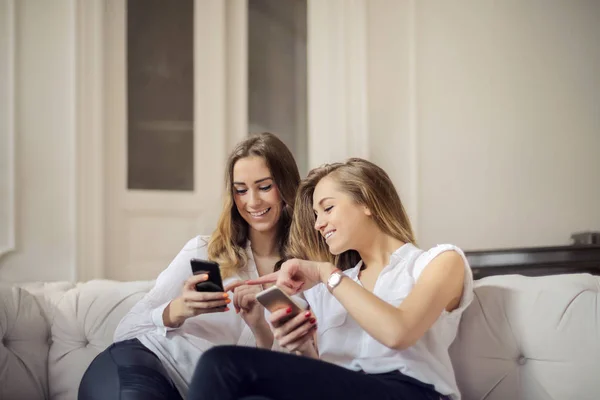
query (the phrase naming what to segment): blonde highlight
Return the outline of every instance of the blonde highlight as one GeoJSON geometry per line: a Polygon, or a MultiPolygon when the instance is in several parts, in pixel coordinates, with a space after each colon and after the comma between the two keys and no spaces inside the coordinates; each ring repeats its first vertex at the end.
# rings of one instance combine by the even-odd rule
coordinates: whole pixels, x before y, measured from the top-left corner
{"type": "Polygon", "coordinates": [[[380,167],[366,160],[358,158],[352,158],[343,163],[326,164],[311,170],[305,179],[301,181],[296,198],[296,206],[290,233],[289,243],[286,254],[287,258],[298,258],[331,262],[339,268],[343,270],[350,268],[360,261],[360,255],[354,250],[349,250],[336,256],[332,255],[329,251],[325,240],[317,230],[313,229],[315,222],[315,215],[312,207],[314,190],[319,182],[326,177],[333,179],[340,190],[351,196],[356,203],[364,205],[370,210],[374,221],[383,232],[405,243],[416,243],[410,220],[395,188],[387,173],[380,167]]]}
{"type": "Polygon", "coordinates": [[[225,279],[234,275],[240,270],[246,267],[248,262],[248,255],[246,250],[249,228],[247,223],[239,213],[234,201],[233,174],[234,165],[239,160],[246,157],[254,156],[263,157],[270,171],[283,203],[282,211],[278,224],[278,243],[280,255],[284,255],[294,211],[295,195],[300,179],[299,171],[292,153],[280,139],[272,133],[265,132],[250,137],[238,144],[229,156],[225,173],[225,183],[226,187],[224,205],[217,224],[217,228],[213,233],[208,244],[208,259],[219,263],[222,276],[225,279]]]}

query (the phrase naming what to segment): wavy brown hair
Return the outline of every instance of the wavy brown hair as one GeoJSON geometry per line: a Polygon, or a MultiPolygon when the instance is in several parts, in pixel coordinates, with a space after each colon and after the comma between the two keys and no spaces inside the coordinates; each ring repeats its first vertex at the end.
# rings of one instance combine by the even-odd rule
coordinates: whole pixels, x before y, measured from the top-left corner
{"type": "Polygon", "coordinates": [[[416,243],[410,221],[398,194],[389,176],[383,169],[371,162],[360,158],[351,158],[343,163],[326,164],[310,171],[307,177],[301,181],[296,198],[296,206],[290,233],[289,245],[286,251],[286,258],[298,258],[319,261],[329,261],[343,270],[353,267],[361,260],[357,250],[349,250],[335,256],[330,253],[324,238],[314,227],[316,217],[313,208],[313,196],[316,185],[325,177],[329,177],[335,181],[338,189],[346,193],[358,204],[366,206],[371,212],[373,220],[383,232],[405,243],[416,243]]]}
{"type": "Polygon", "coordinates": [[[297,165],[291,152],[285,144],[274,134],[265,132],[257,135],[253,135],[236,145],[227,161],[225,178],[226,190],[224,205],[218,223],[217,228],[210,238],[208,246],[208,258],[219,263],[223,278],[234,275],[237,271],[247,265],[248,259],[246,251],[249,229],[247,222],[240,215],[234,202],[233,171],[236,162],[243,158],[253,156],[261,157],[265,160],[283,203],[282,210],[278,224],[278,241],[280,255],[284,255],[294,210],[295,196],[300,181],[300,177],[297,165]]]}

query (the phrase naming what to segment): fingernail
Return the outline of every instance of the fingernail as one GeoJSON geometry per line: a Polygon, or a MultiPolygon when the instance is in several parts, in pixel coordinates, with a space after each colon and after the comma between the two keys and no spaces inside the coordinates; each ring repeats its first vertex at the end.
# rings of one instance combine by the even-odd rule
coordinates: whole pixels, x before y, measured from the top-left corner
{"type": "Polygon", "coordinates": [[[226,304],[228,304],[232,301],[230,299],[226,299],[228,300],[225,300],[226,304]]]}
{"type": "Polygon", "coordinates": [[[203,274],[202,273],[201,278],[205,280],[208,279],[208,275],[207,274],[203,274]]]}
{"type": "Polygon", "coordinates": [[[228,293],[224,293],[223,297],[226,298],[228,298],[228,293]]]}
{"type": "Polygon", "coordinates": [[[229,307],[224,307],[226,308],[223,310],[228,311],[230,310],[229,307]]]}
{"type": "Polygon", "coordinates": [[[316,321],[316,319],[314,318],[312,318],[308,321],[312,324],[314,324],[316,321]]]}
{"type": "Polygon", "coordinates": [[[305,317],[308,318],[311,316],[311,312],[309,311],[308,310],[305,314],[305,317]]]}
{"type": "Polygon", "coordinates": [[[292,308],[290,307],[289,306],[286,310],[287,315],[288,314],[292,312],[292,308]]]}

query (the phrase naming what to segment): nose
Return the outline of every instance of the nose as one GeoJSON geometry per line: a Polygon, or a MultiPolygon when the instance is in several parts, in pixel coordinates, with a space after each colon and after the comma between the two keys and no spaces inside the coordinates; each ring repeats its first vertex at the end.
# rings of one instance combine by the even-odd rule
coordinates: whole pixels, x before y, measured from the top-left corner
{"type": "Polygon", "coordinates": [[[325,224],[319,216],[316,216],[316,218],[314,228],[318,231],[320,231],[325,225],[325,224]]]}
{"type": "Polygon", "coordinates": [[[250,208],[255,208],[259,206],[260,206],[261,200],[260,195],[257,190],[250,190],[249,193],[249,199],[248,204],[250,208]]]}

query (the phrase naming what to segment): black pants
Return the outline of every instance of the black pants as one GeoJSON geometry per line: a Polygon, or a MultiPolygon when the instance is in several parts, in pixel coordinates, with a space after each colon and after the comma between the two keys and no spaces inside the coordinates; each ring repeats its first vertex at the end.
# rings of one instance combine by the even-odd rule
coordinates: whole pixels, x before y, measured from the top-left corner
{"type": "Polygon", "coordinates": [[[201,357],[194,373],[187,400],[233,400],[259,398],[265,400],[326,400],[339,399],[358,400],[362,399],[395,400],[438,400],[446,398],[436,392],[432,386],[397,372],[382,374],[366,374],[349,370],[330,363],[298,356],[254,348],[230,346],[219,346],[209,350],[201,357]]]}
{"type": "Polygon", "coordinates": [[[148,349],[137,339],[133,339],[112,344],[95,358],[86,371],[80,384],[78,396],[78,400],[183,400],[157,356],[148,349]]]}

